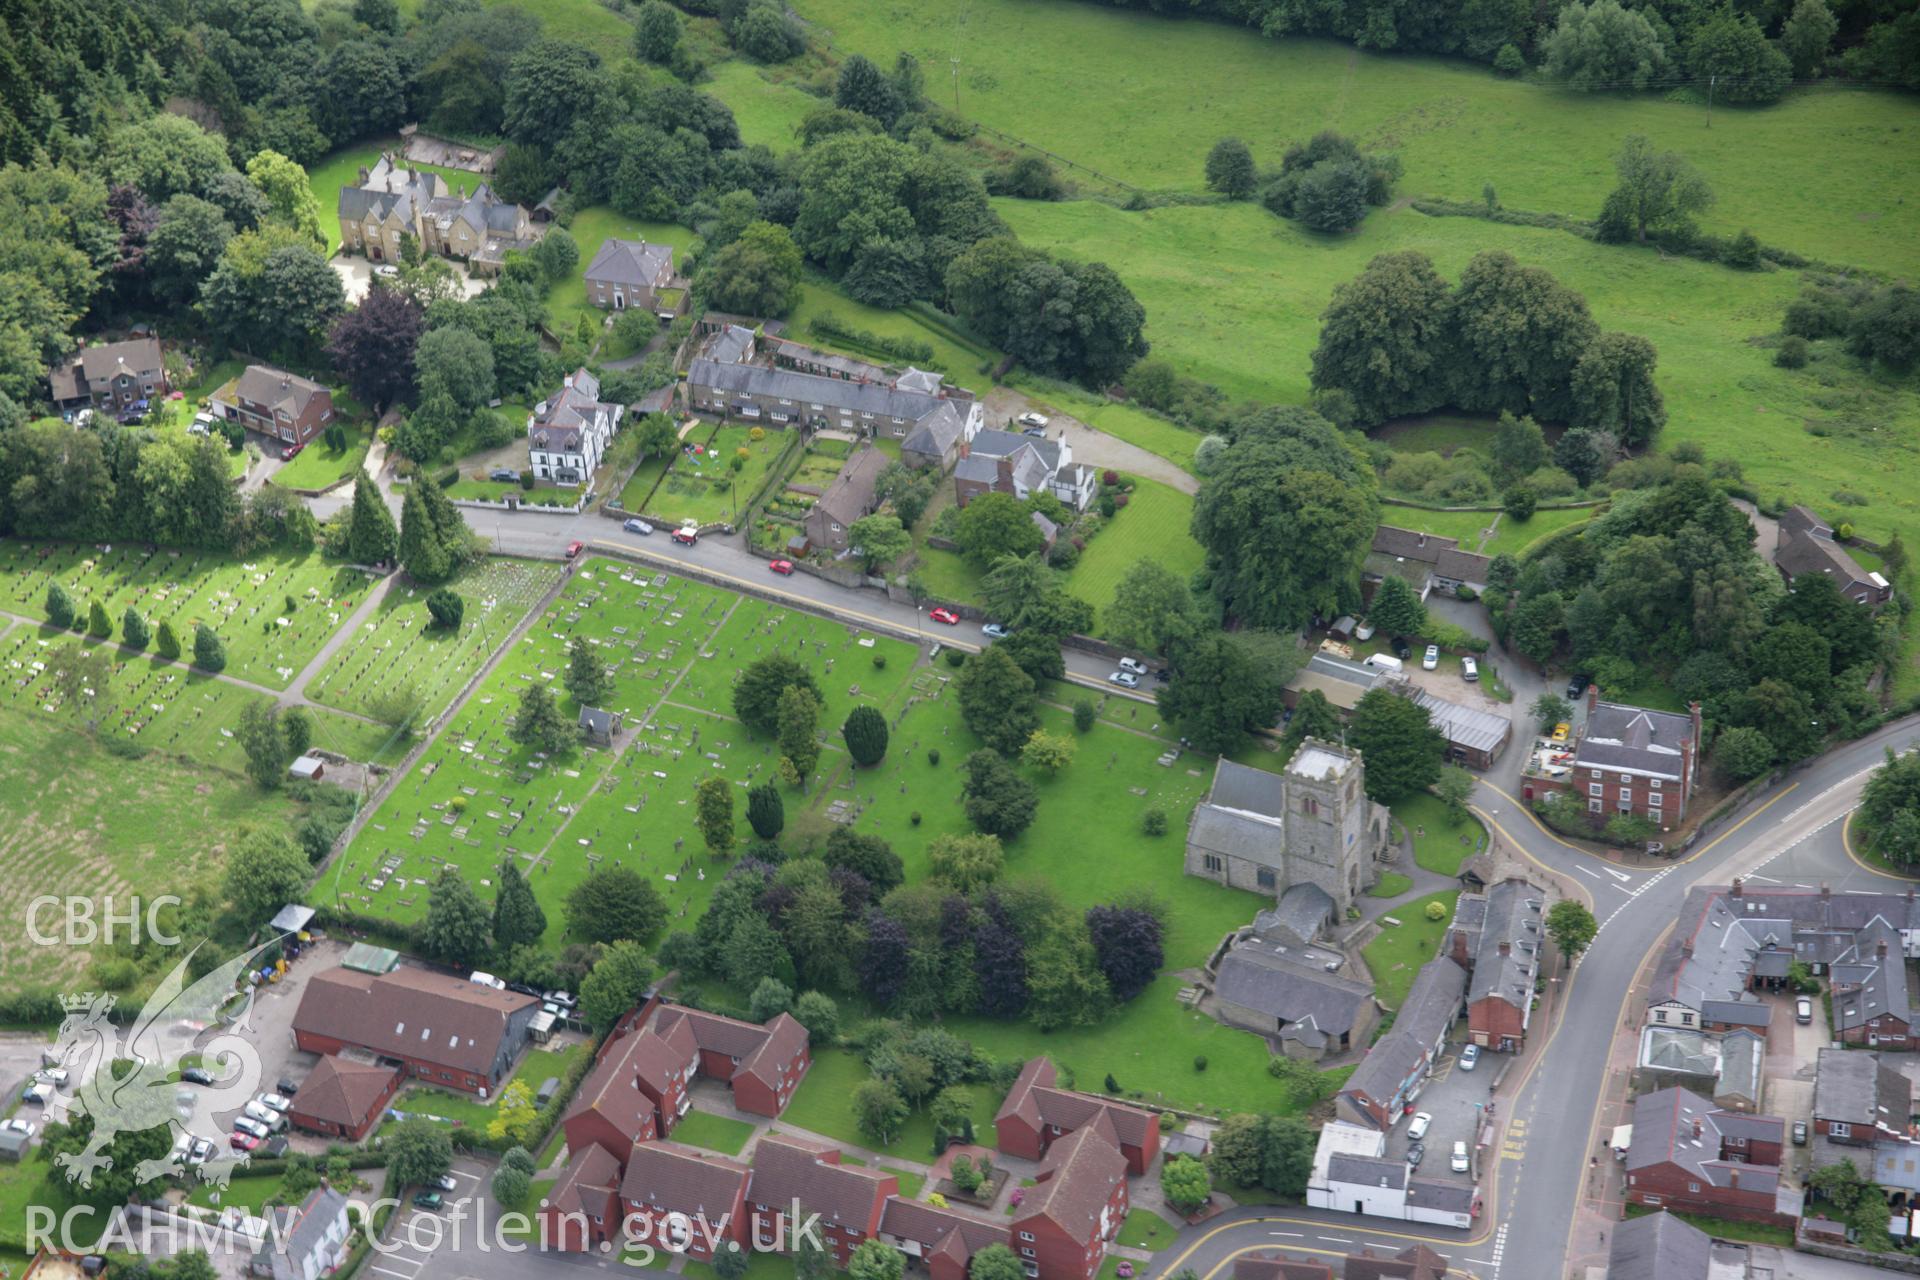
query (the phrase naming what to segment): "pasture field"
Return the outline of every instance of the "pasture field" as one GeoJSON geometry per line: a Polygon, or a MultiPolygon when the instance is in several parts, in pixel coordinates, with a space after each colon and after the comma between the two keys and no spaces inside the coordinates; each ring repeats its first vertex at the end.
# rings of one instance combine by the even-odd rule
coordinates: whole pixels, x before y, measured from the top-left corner
{"type": "Polygon", "coordinates": [[[170,621],[190,658],[195,624],[206,623],[219,635],[227,652],[225,675],[272,689],[284,689],[362,601],[371,585],[366,575],[345,567],[327,565],[319,555],[267,550],[245,559],[223,553],[160,549],[133,542],[110,544],[8,542],[0,545],[0,610],[34,623],[44,621],[48,586],[57,580],[76,604],[77,617],[83,621],[94,598],[102,601],[118,641],[125,608],[136,606],[156,633],[161,620],[170,621]]]}
{"type": "Polygon", "coordinates": [[[1774,367],[1771,350],[1755,341],[1778,330],[1784,307],[1800,290],[1797,272],[1743,273],[1700,262],[1587,242],[1565,233],[1422,215],[1409,209],[1371,214],[1358,232],[1335,241],[1306,236],[1254,206],[1172,207],[1134,214],[1092,202],[1046,204],[1001,200],[995,205],[1023,239],[1069,255],[1107,259],[1143,300],[1155,350],[1187,373],[1223,386],[1231,396],[1298,404],[1308,399],[1308,361],[1330,293],[1379,253],[1412,249],[1426,252],[1449,280],[1480,250],[1505,249],[1525,264],[1543,266],[1585,295],[1600,326],[1644,335],[1659,349],[1659,378],[1670,417],[1659,443],[1699,442],[1711,456],[1733,457],[1761,492],[1822,505],[1832,491],[1848,488],[1869,500],[1848,514],[1862,535],[1878,541],[1898,528],[1911,546],[1920,538],[1920,515],[1903,483],[1912,451],[1920,446],[1920,389],[1836,374],[1831,381],[1774,367]]]}
{"type": "Polygon", "coordinates": [[[1438,58],[1378,55],[1333,41],[1264,38],[1240,25],[1057,0],[885,0],[796,0],[795,7],[841,55],[860,51],[886,67],[901,49],[917,55],[942,103],[952,105],[948,59],[960,57],[960,113],[1145,189],[1200,190],[1206,149],[1221,135],[1245,138],[1262,167],[1276,167],[1286,145],[1335,128],[1369,148],[1396,151],[1406,168],[1397,194],[1477,201],[1490,182],[1506,207],[1594,216],[1614,180],[1613,159],[1623,137],[1637,132],[1689,156],[1719,197],[1702,221],[1708,230],[1729,235],[1750,227],[1762,241],[1827,260],[1908,273],[1920,264],[1920,207],[1910,198],[1912,137],[1920,126],[1920,98],[1835,84],[1796,92],[1773,108],[1716,110],[1709,130],[1702,104],[1642,95],[1583,95],[1493,75],[1485,65],[1438,58]]]}
{"type": "Polygon", "coordinates": [[[217,884],[227,842],[247,824],[279,827],[298,812],[298,804],[281,793],[264,794],[244,779],[158,752],[137,759],[107,752],[98,741],[48,717],[0,705],[0,807],[8,816],[0,843],[0,970],[10,990],[74,979],[92,957],[86,949],[32,946],[25,934],[28,901],[42,894],[76,893],[95,898],[183,891],[183,887],[217,884]]]}
{"type": "Polygon", "coordinates": [[[432,628],[426,607],[427,589],[396,581],[373,614],[308,685],[307,694],[313,700],[351,712],[369,715],[382,696],[410,684],[421,696],[423,719],[437,717],[559,577],[561,566],[550,562],[489,558],[463,569],[447,586],[462,596],[467,608],[458,632],[432,628]]]}
{"type": "Polygon", "coordinates": [[[733,112],[743,141],[748,145],[765,145],[777,154],[794,149],[799,145],[795,130],[807,114],[824,102],[792,86],[771,81],[750,63],[738,59],[722,62],[712,68],[711,79],[699,87],[726,103],[733,112]]]}

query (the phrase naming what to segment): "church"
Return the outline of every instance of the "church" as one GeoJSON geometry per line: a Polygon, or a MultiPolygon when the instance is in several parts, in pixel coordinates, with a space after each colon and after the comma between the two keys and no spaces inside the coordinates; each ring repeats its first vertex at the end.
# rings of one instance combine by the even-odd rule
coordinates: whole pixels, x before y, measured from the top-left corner
{"type": "Polygon", "coordinates": [[[1279,774],[1220,759],[1208,798],[1195,808],[1187,834],[1185,873],[1234,887],[1272,896],[1287,915],[1300,917],[1309,938],[1322,925],[1340,920],[1377,875],[1376,859],[1387,849],[1390,831],[1389,811],[1364,794],[1364,765],[1359,751],[1308,737],[1279,774]]]}

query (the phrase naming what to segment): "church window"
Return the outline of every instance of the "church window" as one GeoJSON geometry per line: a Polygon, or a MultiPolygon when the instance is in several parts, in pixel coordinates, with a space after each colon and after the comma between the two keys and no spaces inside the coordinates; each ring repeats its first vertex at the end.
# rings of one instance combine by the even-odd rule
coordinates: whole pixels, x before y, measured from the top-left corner
{"type": "Polygon", "coordinates": [[[1277,879],[1274,871],[1269,868],[1258,868],[1256,874],[1256,879],[1258,886],[1264,889],[1271,889],[1277,887],[1277,879]]]}

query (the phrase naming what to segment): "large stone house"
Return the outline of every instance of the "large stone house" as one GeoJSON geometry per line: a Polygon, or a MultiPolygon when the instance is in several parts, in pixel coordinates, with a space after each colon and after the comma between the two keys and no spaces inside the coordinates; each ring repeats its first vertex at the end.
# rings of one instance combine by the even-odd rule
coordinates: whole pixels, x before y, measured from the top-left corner
{"type": "Polygon", "coordinates": [[[440,175],[413,168],[385,153],[371,169],[362,169],[355,184],[341,188],[337,204],[343,251],[359,253],[376,262],[400,260],[406,236],[414,237],[423,253],[461,259],[481,273],[497,272],[509,251],[529,249],[545,232],[547,224],[535,220],[527,208],[501,200],[484,181],[469,195],[463,187],[453,191],[440,175]]]}
{"type": "Polygon", "coordinates": [[[167,395],[170,389],[166,376],[160,341],[147,337],[83,348],[52,368],[49,375],[50,396],[55,408],[71,419],[75,410],[86,408],[118,417],[144,406],[147,402],[167,395]]]}
{"type": "Polygon", "coordinates": [[[527,424],[530,465],[536,479],[574,488],[590,480],[607,450],[625,412],[625,406],[600,401],[600,381],[583,367],[566,377],[560,390],[534,407],[527,424]]]}
{"type": "Polygon", "coordinates": [[[660,291],[670,287],[674,282],[673,249],[669,246],[609,237],[604,241],[586,269],[584,279],[587,301],[596,307],[617,311],[632,309],[660,311],[660,291]]]}
{"type": "Polygon", "coordinates": [[[1213,1012],[1225,1023],[1275,1039],[1284,1055],[1311,1062],[1368,1045],[1379,1018],[1372,985],[1339,975],[1345,959],[1337,952],[1248,936],[1227,949],[1213,974],[1213,1012]]]}
{"type": "Polygon", "coordinates": [[[983,430],[975,434],[961,449],[954,471],[957,504],[963,508],[975,497],[988,492],[1005,493],[1023,500],[1032,492],[1048,492],[1075,511],[1084,511],[1092,500],[1096,486],[1096,473],[1092,467],[1074,463],[1068,441],[1029,437],[999,430],[983,430]]]}
{"type": "Polygon", "coordinates": [[[1308,738],[1279,774],[1220,760],[1208,798],[1194,809],[1186,841],[1185,873],[1277,898],[1295,885],[1314,885],[1325,895],[1329,911],[1338,919],[1377,877],[1375,859],[1387,848],[1390,825],[1387,810],[1364,794],[1364,764],[1358,751],[1308,738]]]}
{"type": "Polygon", "coordinates": [[[305,445],[335,420],[330,388],[292,373],[262,365],[249,365],[241,375],[213,392],[209,399],[214,417],[240,423],[245,429],[269,436],[286,445],[305,445]]]}

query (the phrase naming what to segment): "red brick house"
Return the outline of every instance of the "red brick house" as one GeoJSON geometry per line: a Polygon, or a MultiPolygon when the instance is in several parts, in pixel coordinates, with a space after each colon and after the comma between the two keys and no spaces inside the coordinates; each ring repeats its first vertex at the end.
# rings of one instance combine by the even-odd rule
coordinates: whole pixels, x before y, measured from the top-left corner
{"type": "Polygon", "coordinates": [[[326,1055],[308,1075],[288,1112],[289,1123],[306,1131],[355,1143],[364,1140],[381,1116],[403,1079],[397,1067],[326,1055]]]}
{"type": "Polygon", "coordinates": [[[1524,1048],[1538,976],[1545,890],[1515,876],[1489,886],[1484,894],[1461,893],[1449,937],[1449,955],[1470,972],[1466,998],[1471,1043],[1500,1052],[1518,1052],[1524,1048]]]}
{"type": "Polygon", "coordinates": [[[1117,1234],[1128,1209],[1128,1158],[1121,1152],[1111,1118],[1103,1112],[1051,1143],[1036,1182],[1013,1213],[1012,1246],[1030,1275],[1038,1280],[1090,1280],[1098,1272],[1108,1244],[1117,1234]]]}
{"type": "Polygon", "coordinates": [[[568,1140],[573,1154],[565,1171],[547,1195],[539,1214],[541,1225],[540,1239],[546,1249],[583,1252],[619,1239],[621,1234],[620,1165],[616,1158],[600,1145],[574,1148],[568,1140]]]}
{"type": "Polygon", "coordinates": [[[1600,822],[1624,813],[1644,817],[1666,832],[1685,819],[1688,803],[1697,785],[1699,748],[1701,741],[1701,709],[1697,702],[1683,715],[1600,701],[1598,684],[1588,690],[1588,716],[1569,764],[1555,764],[1552,777],[1529,768],[1523,779],[1523,798],[1529,802],[1550,792],[1566,792],[1582,800],[1591,819],[1600,822]]]}
{"type": "Polygon", "coordinates": [[[401,1062],[404,1075],[441,1087],[491,1097],[510,1074],[513,1063],[529,1039],[529,1026],[541,1003],[536,998],[479,984],[456,976],[403,966],[381,975],[341,967],[317,973],[310,979],[292,1023],[298,1049],[327,1056],[353,1049],[401,1062]]]}
{"type": "MultiPolygon", "coordinates": [[[[698,1073],[729,1084],[736,1107],[754,1114],[779,1117],[811,1065],[807,1029],[785,1012],[760,1025],[670,1004],[657,1009],[645,1033],[663,1038],[678,1052],[690,1050],[696,1055],[698,1073]]],[[[677,1114],[667,1118],[667,1129],[678,1118],[677,1114]]]]}
{"type": "Polygon", "coordinates": [[[287,445],[304,445],[327,428],[335,419],[331,391],[323,385],[285,371],[262,365],[250,365],[241,375],[212,393],[209,399],[214,417],[240,423],[245,429],[267,435],[287,445]]]}
{"type": "Polygon", "coordinates": [[[1818,1051],[1812,1112],[1813,1130],[1819,1136],[1836,1144],[1871,1148],[1884,1139],[1909,1140],[1913,1130],[1912,1088],[1906,1076],[1882,1064],[1878,1053],[1823,1048],[1818,1051]]]}
{"type": "Polygon", "coordinates": [[[1744,1114],[1717,1109],[1708,1100],[1678,1087],[1643,1094],[1634,1101],[1632,1140],[1626,1158],[1627,1202],[1741,1220],[1790,1225],[1798,1215],[1798,1196],[1782,1187],[1781,1168],[1786,1122],[1776,1117],[1744,1114]]]}
{"type": "Polygon", "coordinates": [[[821,1240],[837,1266],[845,1269],[856,1246],[878,1234],[887,1200],[899,1192],[898,1177],[842,1163],[839,1149],[798,1137],[770,1133],[762,1137],[754,1147],[748,1202],[752,1220],[751,1240],[756,1248],[783,1246],[797,1206],[800,1222],[817,1213],[821,1240]]]}
{"type": "Polygon", "coordinates": [[[577,1153],[595,1145],[621,1162],[633,1144],[661,1137],[662,1117],[677,1118],[685,1112],[685,1081],[692,1076],[689,1062],[683,1078],[663,1077],[657,1065],[658,1055],[669,1052],[659,1038],[647,1036],[639,1028],[658,1002],[653,998],[619,1024],[601,1047],[594,1067],[582,1083],[562,1122],[569,1149],[577,1153]]]}
{"type": "Polygon", "coordinates": [[[1050,1060],[1041,1056],[1026,1063],[995,1117],[997,1145],[1005,1153],[1029,1160],[1041,1160],[1055,1141],[1103,1116],[1110,1120],[1116,1144],[1126,1157],[1128,1173],[1138,1176],[1145,1173],[1159,1153],[1160,1138],[1157,1117],[1151,1112],[1104,1099],[1055,1087],[1056,1071],[1050,1060]]]}
{"type": "Polygon", "coordinates": [[[717,1246],[729,1241],[748,1248],[749,1219],[744,1206],[751,1170],[737,1161],[671,1142],[657,1141],[632,1146],[619,1189],[627,1237],[665,1252],[682,1253],[696,1261],[711,1261],[717,1246]]]}
{"type": "Polygon", "coordinates": [[[1005,1224],[895,1196],[886,1200],[878,1232],[879,1239],[925,1264],[931,1280],[966,1280],[972,1255],[993,1244],[1008,1244],[1008,1229],[1005,1224]]]}

